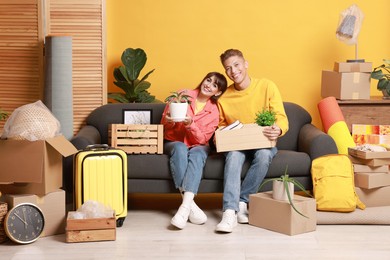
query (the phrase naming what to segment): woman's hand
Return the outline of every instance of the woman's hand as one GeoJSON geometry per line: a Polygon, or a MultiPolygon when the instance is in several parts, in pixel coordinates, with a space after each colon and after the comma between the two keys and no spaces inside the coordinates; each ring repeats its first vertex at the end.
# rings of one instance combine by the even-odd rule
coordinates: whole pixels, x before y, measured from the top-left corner
{"type": "Polygon", "coordinates": [[[271,125],[273,126],[268,126],[264,128],[263,133],[269,140],[274,141],[280,136],[282,132],[280,128],[276,125],[271,125]]]}

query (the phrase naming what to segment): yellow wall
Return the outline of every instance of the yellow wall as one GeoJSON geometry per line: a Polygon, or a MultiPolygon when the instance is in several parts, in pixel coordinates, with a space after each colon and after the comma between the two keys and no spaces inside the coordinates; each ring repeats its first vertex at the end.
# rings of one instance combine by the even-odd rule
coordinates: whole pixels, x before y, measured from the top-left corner
{"type": "MultiPolygon", "coordinates": [[[[113,69],[121,64],[120,57],[125,48],[143,48],[149,57],[141,76],[151,69],[155,69],[148,79],[152,84],[150,92],[162,101],[171,91],[183,88],[194,88],[208,71],[224,71],[219,61],[219,56],[225,49],[232,48],[241,49],[249,62],[249,72],[254,78],[266,77],[272,80],[278,85],[284,100],[298,103],[309,111],[313,118],[314,125],[321,126],[317,105],[321,98],[321,70],[332,69],[334,61],[342,61],[355,58],[355,47],[343,43],[336,39],[335,33],[339,20],[340,13],[355,2],[363,12],[364,18],[359,38],[359,57],[371,62],[376,66],[380,65],[383,58],[390,58],[390,11],[389,0],[357,0],[353,2],[345,0],[288,0],[280,1],[258,0],[198,0],[194,1],[172,0],[106,0],[107,10],[107,70],[109,91],[118,91],[113,82],[113,69]]],[[[371,82],[371,95],[382,95],[376,89],[376,81],[371,82]]]]}

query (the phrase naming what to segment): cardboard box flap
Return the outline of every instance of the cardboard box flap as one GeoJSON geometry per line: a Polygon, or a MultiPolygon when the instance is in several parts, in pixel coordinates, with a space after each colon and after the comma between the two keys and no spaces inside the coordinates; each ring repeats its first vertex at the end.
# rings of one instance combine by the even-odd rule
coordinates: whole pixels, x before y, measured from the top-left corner
{"type": "Polygon", "coordinates": [[[78,152],[78,151],[75,146],[71,143],[62,135],[51,138],[44,140],[49,144],[57,151],[62,155],[65,157],[72,155],[78,152]]]}
{"type": "Polygon", "coordinates": [[[32,182],[37,183],[41,183],[43,178],[42,174],[44,165],[44,158],[45,154],[37,151],[42,150],[42,141],[38,141],[32,142],[24,140],[2,140],[0,143],[0,162],[2,170],[0,176],[0,183],[15,183],[13,182],[23,183],[32,182]],[[24,174],[14,174],[16,169],[17,169],[24,174]],[[24,156],[26,154],[30,155],[28,157],[24,156]]]}

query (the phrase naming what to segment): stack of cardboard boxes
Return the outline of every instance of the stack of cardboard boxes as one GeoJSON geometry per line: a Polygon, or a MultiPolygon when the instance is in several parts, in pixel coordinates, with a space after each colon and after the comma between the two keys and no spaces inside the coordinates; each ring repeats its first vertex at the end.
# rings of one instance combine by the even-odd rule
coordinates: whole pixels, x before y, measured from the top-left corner
{"type": "Polygon", "coordinates": [[[0,191],[4,194],[0,199],[8,204],[8,210],[21,203],[29,202],[35,204],[43,211],[45,219],[45,227],[42,236],[46,236],[65,233],[65,220],[66,216],[65,191],[61,189],[62,185],[62,164],[63,158],[75,154],[78,150],[63,136],[56,137],[38,141],[16,140],[0,140],[0,163],[1,167],[0,182],[0,191]]]}
{"type": "Polygon", "coordinates": [[[332,96],[336,98],[341,100],[356,99],[370,99],[370,74],[372,70],[372,63],[366,62],[335,62],[333,71],[328,71],[326,70],[322,71],[321,90],[321,96],[324,98],[332,96]]]}
{"type": "Polygon", "coordinates": [[[361,201],[368,207],[390,206],[390,175],[389,171],[390,159],[390,151],[377,152],[369,151],[362,151],[355,148],[349,148],[348,152],[353,163],[354,167],[355,190],[361,201]]]}

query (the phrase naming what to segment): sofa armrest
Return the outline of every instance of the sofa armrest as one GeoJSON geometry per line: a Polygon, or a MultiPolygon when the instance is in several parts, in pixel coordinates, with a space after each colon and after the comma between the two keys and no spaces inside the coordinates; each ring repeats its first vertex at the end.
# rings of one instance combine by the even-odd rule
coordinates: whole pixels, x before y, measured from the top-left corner
{"type": "Polygon", "coordinates": [[[94,144],[100,144],[101,142],[101,136],[98,130],[98,129],[93,126],[89,125],[87,125],[81,128],[81,130],[69,141],[79,150],[83,150],[86,146],[94,144]]]}
{"type": "Polygon", "coordinates": [[[316,127],[312,124],[305,124],[301,129],[299,135],[298,146],[298,150],[302,152],[306,152],[310,156],[311,160],[313,160],[318,157],[328,154],[337,154],[338,150],[333,138],[316,127]]]}

